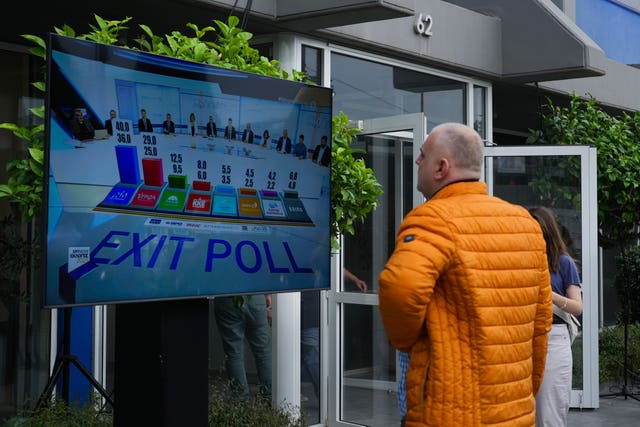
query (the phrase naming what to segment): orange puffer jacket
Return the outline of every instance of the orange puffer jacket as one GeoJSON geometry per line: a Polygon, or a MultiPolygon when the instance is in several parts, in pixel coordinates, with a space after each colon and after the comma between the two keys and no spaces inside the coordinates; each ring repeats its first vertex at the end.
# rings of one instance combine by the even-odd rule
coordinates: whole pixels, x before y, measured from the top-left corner
{"type": "Polygon", "coordinates": [[[541,383],[545,364],[547,339],[552,320],[551,291],[545,244],[539,225],[525,209],[487,195],[486,184],[479,182],[458,182],[441,189],[434,197],[408,214],[400,227],[395,250],[379,277],[379,307],[387,334],[394,347],[411,354],[406,381],[407,405],[406,426],[482,426],[505,427],[533,426],[535,422],[534,397],[541,383]]]}

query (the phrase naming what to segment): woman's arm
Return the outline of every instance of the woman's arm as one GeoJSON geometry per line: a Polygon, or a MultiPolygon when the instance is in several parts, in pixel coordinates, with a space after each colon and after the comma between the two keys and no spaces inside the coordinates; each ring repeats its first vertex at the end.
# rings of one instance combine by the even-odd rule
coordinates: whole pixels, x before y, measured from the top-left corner
{"type": "Polygon", "coordinates": [[[552,293],[552,302],[557,306],[568,313],[575,315],[581,315],[583,310],[582,297],[581,290],[580,286],[574,285],[570,285],[567,289],[567,297],[563,296],[555,292],[552,293]]]}

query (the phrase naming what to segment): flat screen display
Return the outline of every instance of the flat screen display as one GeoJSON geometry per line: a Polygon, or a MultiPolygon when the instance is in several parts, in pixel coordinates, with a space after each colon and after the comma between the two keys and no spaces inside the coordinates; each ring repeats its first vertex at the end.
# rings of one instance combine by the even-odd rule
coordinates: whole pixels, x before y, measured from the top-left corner
{"type": "Polygon", "coordinates": [[[331,93],[330,89],[50,34],[48,41],[45,164],[46,306],[53,307],[329,288],[330,282],[330,187],[331,93]]]}

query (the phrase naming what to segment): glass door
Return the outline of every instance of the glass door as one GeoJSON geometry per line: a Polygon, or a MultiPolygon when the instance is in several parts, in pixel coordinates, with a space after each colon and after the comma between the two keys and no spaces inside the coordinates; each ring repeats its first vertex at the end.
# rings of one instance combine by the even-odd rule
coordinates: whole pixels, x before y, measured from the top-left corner
{"type": "Polygon", "coordinates": [[[423,113],[361,121],[357,124],[362,130],[353,146],[363,151],[359,154],[372,169],[384,189],[376,210],[370,214],[364,223],[357,225],[355,236],[344,236],[340,256],[336,258],[338,275],[337,286],[329,292],[329,357],[330,380],[328,397],[329,407],[329,425],[356,425],[381,426],[398,425],[399,419],[396,398],[396,360],[395,351],[388,341],[378,310],[377,277],[394,248],[397,229],[403,218],[422,199],[413,182],[417,167],[414,163],[426,133],[426,121],[423,113]]]}
{"type": "Polygon", "coordinates": [[[516,147],[486,147],[485,179],[489,188],[489,193],[511,202],[528,208],[534,206],[545,206],[553,210],[560,223],[566,237],[567,246],[578,267],[582,283],[583,299],[582,332],[573,345],[573,384],[571,407],[597,408],[599,404],[598,355],[598,268],[597,231],[597,179],[596,148],[587,146],[520,146],[516,147]]]}

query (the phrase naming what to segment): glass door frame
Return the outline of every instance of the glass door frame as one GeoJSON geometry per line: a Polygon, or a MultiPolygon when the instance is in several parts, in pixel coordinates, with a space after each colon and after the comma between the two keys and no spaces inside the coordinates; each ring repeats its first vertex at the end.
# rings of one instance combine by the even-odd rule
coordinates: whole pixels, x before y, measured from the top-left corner
{"type": "MultiPolygon", "coordinates": [[[[373,293],[344,292],[342,284],[343,258],[341,252],[332,257],[333,286],[327,296],[328,330],[328,343],[326,347],[328,351],[328,400],[328,426],[353,426],[360,425],[342,420],[343,396],[342,390],[343,384],[343,360],[342,356],[343,320],[343,310],[345,303],[378,307],[378,295],[373,293]]],[[[413,132],[413,166],[411,182],[402,182],[402,173],[398,174],[400,178],[395,180],[396,203],[391,208],[396,210],[396,223],[394,227],[396,231],[403,217],[403,208],[402,191],[398,191],[404,186],[409,185],[413,188],[413,208],[424,201],[423,197],[417,190],[413,180],[417,174],[417,166],[414,161],[419,155],[421,146],[426,137],[427,121],[423,112],[403,115],[357,121],[357,127],[363,130],[358,136],[408,131],[413,132]]],[[[402,165],[402,155],[396,156],[400,172],[402,165]]],[[[403,147],[401,143],[396,149],[401,155],[403,147]]]]}
{"type": "Polygon", "coordinates": [[[598,301],[599,291],[599,264],[597,210],[597,153],[595,147],[584,145],[563,145],[551,146],[531,145],[502,147],[497,146],[485,147],[485,166],[483,179],[487,183],[489,194],[493,194],[493,174],[488,172],[493,170],[493,157],[518,157],[529,156],[533,157],[550,156],[580,156],[581,174],[581,207],[582,267],[583,312],[582,325],[583,389],[572,389],[571,402],[571,407],[578,408],[599,408],[599,368],[598,351],[599,305],[598,301]]]}

